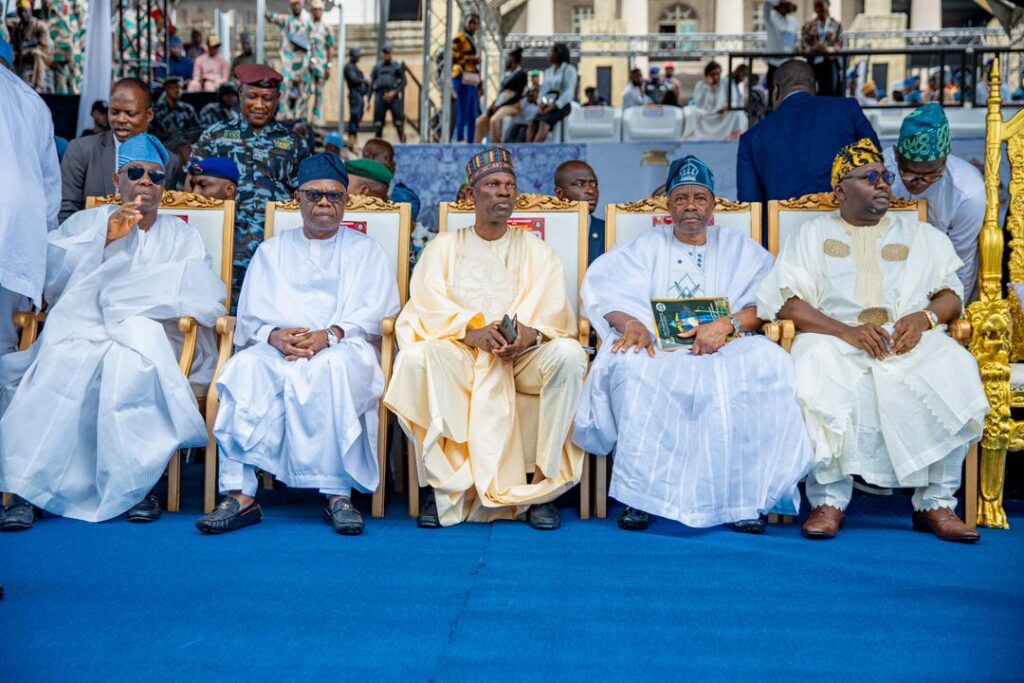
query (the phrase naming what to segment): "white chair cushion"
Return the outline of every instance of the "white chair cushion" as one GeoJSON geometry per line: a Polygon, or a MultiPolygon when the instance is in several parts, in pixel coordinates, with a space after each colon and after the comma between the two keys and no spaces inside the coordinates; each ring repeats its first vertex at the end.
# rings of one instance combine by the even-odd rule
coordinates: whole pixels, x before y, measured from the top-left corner
{"type": "Polygon", "coordinates": [[[684,113],[680,107],[659,106],[639,106],[627,108],[622,115],[623,139],[627,141],[641,141],[650,140],[659,141],[676,140],[682,138],[684,123],[684,113]]]}

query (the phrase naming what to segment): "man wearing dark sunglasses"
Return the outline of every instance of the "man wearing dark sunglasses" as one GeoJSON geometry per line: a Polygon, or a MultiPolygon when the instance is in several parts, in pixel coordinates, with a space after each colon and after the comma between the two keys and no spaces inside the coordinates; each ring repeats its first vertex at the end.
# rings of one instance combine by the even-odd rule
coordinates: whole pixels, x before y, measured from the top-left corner
{"type": "Polygon", "coordinates": [[[326,497],[323,518],[335,532],[345,535],[361,534],[365,522],[351,500],[352,488],[371,493],[380,484],[376,452],[379,402],[384,381],[374,344],[379,343],[383,318],[397,314],[399,302],[395,276],[381,245],[356,230],[342,229],[349,175],[344,162],[335,154],[326,153],[307,158],[300,166],[298,198],[303,228],[283,232],[261,244],[247,273],[238,308],[236,344],[247,347],[230,358],[220,378],[221,401],[214,432],[219,445],[219,488],[224,497],[215,509],[195,523],[201,533],[227,533],[262,521],[262,510],[256,500],[258,466],[290,486],[317,489],[326,497]]]}
{"type": "Polygon", "coordinates": [[[868,138],[843,148],[833,164],[831,180],[840,211],[807,221],[786,243],[758,295],[759,318],[793,320],[798,333],[791,349],[797,377],[797,395],[815,452],[815,464],[805,483],[812,510],[801,531],[810,540],[836,537],[852,495],[854,475],[872,485],[887,488],[913,488],[913,527],[947,541],[974,543],[980,535],[957,518],[955,493],[960,487],[961,469],[969,447],[981,438],[983,423],[989,408],[974,357],[946,334],[945,326],[962,315],[963,287],[957,273],[963,265],[946,234],[904,212],[888,212],[894,175],[883,166],[881,154],[868,138]]]}
{"type": "Polygon", "coordinates": [[[155,137],[145,134],[128,139],[120,146],[114,182],[122,203],[77,212],[49,236],[47,280],[43,292],[49,306],[46,324],[38,340],[25,352],[10,354],[0,360],[0,377],[15,379],[0,404],[10,401],[0,423],[0,489],[14,494],[0,522],[2,531],[30,528],[37,515],[34,505],[54,514],[87,521],[105,521],[126,512],[129,522],[152,522],[161,516],[160,504],[152,491],[176,449],[204,445],[207,431],[189,383],[209,384],[216,355],[212,334],[200,336],[198,359],[189,378],[177,366],[183,336],[178,327],[180,317],[187,316],[209,329],[224,312],[225,286],[212,270],[201,235],[177,217],[158,214],[170,155],[155,137]]]}
{"type": "Polygon", "coordinates": [[[898,143],[884,151],[885,167],[896,176],[892,186],[894,197],[916,200],[927,200],[928,222],[947,235],[964,264],[958,273],[964,288],[966,304],[974,300],[977,286],[978,254],[978,238],[984,219],[986,201],[983,176],[970,162],[951,154],[951,136],[947,118],[940,104],[931,102],[913,111],[902,122],[898,143]]]}

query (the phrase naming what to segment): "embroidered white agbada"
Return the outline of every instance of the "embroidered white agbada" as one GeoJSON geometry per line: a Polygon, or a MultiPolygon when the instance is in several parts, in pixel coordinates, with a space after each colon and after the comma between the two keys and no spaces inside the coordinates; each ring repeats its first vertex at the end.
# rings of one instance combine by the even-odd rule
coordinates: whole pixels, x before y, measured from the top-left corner
{"type": "Polygon", "coordinates": [[[382,319],[397,314],[399,305],[395,275],[381,246],[372,239],[344,227],[330,240],[310,240],[301,229],[287,231],[261,244],[248,269],[239,300],[236,345],[246,347],[231,358],[217,384],[221,401],[214,432],[223,457],[268,471],[289,486],[332,490],[355,487],[367,493],[378,487],[377,444],[379,400],[385,385],[378,358],[382,319]],[[320,331],[334,324],[344,329],[344,336],[338,345],[320,351],[311,358],[289,361],[267,341],[271,329],[301,327],[320,331]]]}
{"type": "Polygon", "coordinates": [[[651,230],[599,258],[589,269],[582,288],[584,311],[603,341],[589,374],[574,423],[574,441],[590,453],[615,455],[610,495],[627,505],[695,527],[703,527],[755,518],[771,511],[792,515],[800,508],[797,484],[810,469],[811,451],[796,400],[793,366],[785,351],[763,337],[751,335],[729,342],[715,354],[696,356],[685,350],[658,353],[651,359],[646,352],[610,353],[619,335],[604,317],[617,310],[643,322],[654,336],[654,321],[650,301],[658,298],[727,297],[734,312],[754,305],[757,288],[771,267],[772,256],[752,240],[735,230],[710,227],[706,246],[697,252],[675,238],[671,225],[651,230]],[[696,267],[698,253],[704,267],[696,267]]]}
{"type": "Polygon", "coordinates": [[[50,235],[45,299],[51,304],[40,339],[28,350],[0,358],[0,411],[6,407],[0,420],[0,490],[18,494],[51,513],[88,521],[102,521],[121,514],[141,500],[156,483],[176,449],[206,444],[206,429],[190,384],[178,366],[179,333],[173,343],[167,331],[176,331],[179,316],[193,316],[202,326],[211,327],[224,312],[225,287],[213,272],[201,236],[177,217],[159,216],[148,231],[133,229],[130,234],[105,246],[107,223],[115,205],[77,212],[50,235]]]}
{"type": "Polygon", "coordinates": [[[17,309],[28,310],[29,303],[41,305],[46,266],[47,232],[57,227],[57,216],[61,199],[61,181],[60,168],[54,142],[52,116],[39,95],[12,71],[0,65],[0,161],[0,228],[0,355],[15,348],[17,340],[12,321],[13,314],[17,309]]]}
{"type": "MultiPolygon", "coordinates": [[[[792,348],[798,383],[797,392],[814,448],[815,476],[824,485],[857,474],[872,484],[888,487],[918,487],[927,485],[929,466],[979,440],[988,406],[975,359],[940,327],[926,332],[912,351],[878,360],[832,335],[798,333],[792,348]]],[[[795,296],[833,318],[852,326],[868,322],[890,325],[906,315],[926,308],[932,295],[946,288],[963,297],[963,288],[957,273],[962,264],[948,238],[930,225],[895,213],[886,214],[877,226],[857,227],[844,223],[837,213],[807,221],[784,248],[757,296],[760,317],[773,319],[788,299],[795,296]]]]}

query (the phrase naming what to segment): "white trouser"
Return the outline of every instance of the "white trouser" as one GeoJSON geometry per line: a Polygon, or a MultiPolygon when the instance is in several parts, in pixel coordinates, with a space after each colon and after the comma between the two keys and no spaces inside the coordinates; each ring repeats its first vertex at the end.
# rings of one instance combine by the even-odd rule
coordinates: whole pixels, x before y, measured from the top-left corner
{"type": "MultiPolygon", "coordinates": [[[[222,494],[238,491],[249,497],[255,497],[258,489],[257,468],[252,465],[248,465],[219,455],[219,489],[222,494]]],[[[327,496],[351,496],[351,487],[339,487],[328,489],[319,489],[320,493],[327,496]]]]}
{"type": "Polygon", "coordinates": [[[20,310],[29,310],[30,306],[27,298],[22,295],[0,287],[0,356],[18,349],[18,335],[13,320],[14,314],[20,310]]]}
{"type": "MultiPolygon", "coordinates": [[[[943,508],[955,510],[957,504],[955,493],[960,487],[963,462],[969,449],[969,444],[956,449],[945,457],[928,467],[928,485],[915,488],[912,498],[912,503],[914,511],[925,511],[943,508]]],[[[851,499],[853,488],[853,476],[847,476],[837,481],[823,484],[817,480],[815,470],[808,475],[806,482],[806,495],[813,508],[825,504],[845,511],[851,499]]]]}

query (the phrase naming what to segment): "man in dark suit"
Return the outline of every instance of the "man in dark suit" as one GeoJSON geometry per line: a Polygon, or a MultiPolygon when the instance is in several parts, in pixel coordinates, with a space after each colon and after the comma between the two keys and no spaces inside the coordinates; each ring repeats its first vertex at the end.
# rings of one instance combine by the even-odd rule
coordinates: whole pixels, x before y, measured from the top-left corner
{"type": "Polygon", "coordinates": [[[555,193],[557,198],[587,202],[590,216],[588,236],[588,265],[604,253],[605,239],[605,221],[593,215],[599,202],[599,189],[598,180],[594,171],[586,162],[575,160],[563,162],[555,171],[555,193]]]}
{"type": "Polygon", "coordinates": [[[845,146],[864,138],[869,138],[878,146],[878,138],[855,99],[836,97],[817,97],[813,67],[801,60],[790,60],[777,67],[774,80],[774,101],[778,103],[775,110],[740,137],[737,162],[737,178],[738,200],[748,202],[787,199],[831,190],[831,165],[838,151],[845,146]]]}
{"type": "MultiPolygon", "coordinates": [[[[108,112],[110,131],[75,139],[71,141],[61,162],[62,196],[59,218],[61,222],[77,211],[84,209],[87,197],[113,194],[115,190],[113,180],[117,148],[128,138],[148,131],[154,116],[148,85],[138,79],[128,78],[116,82],[112,88],[108,112]]],[[[167,169],[169,177],[175,177],[180,163],[175,155],[167,169]]]]}

